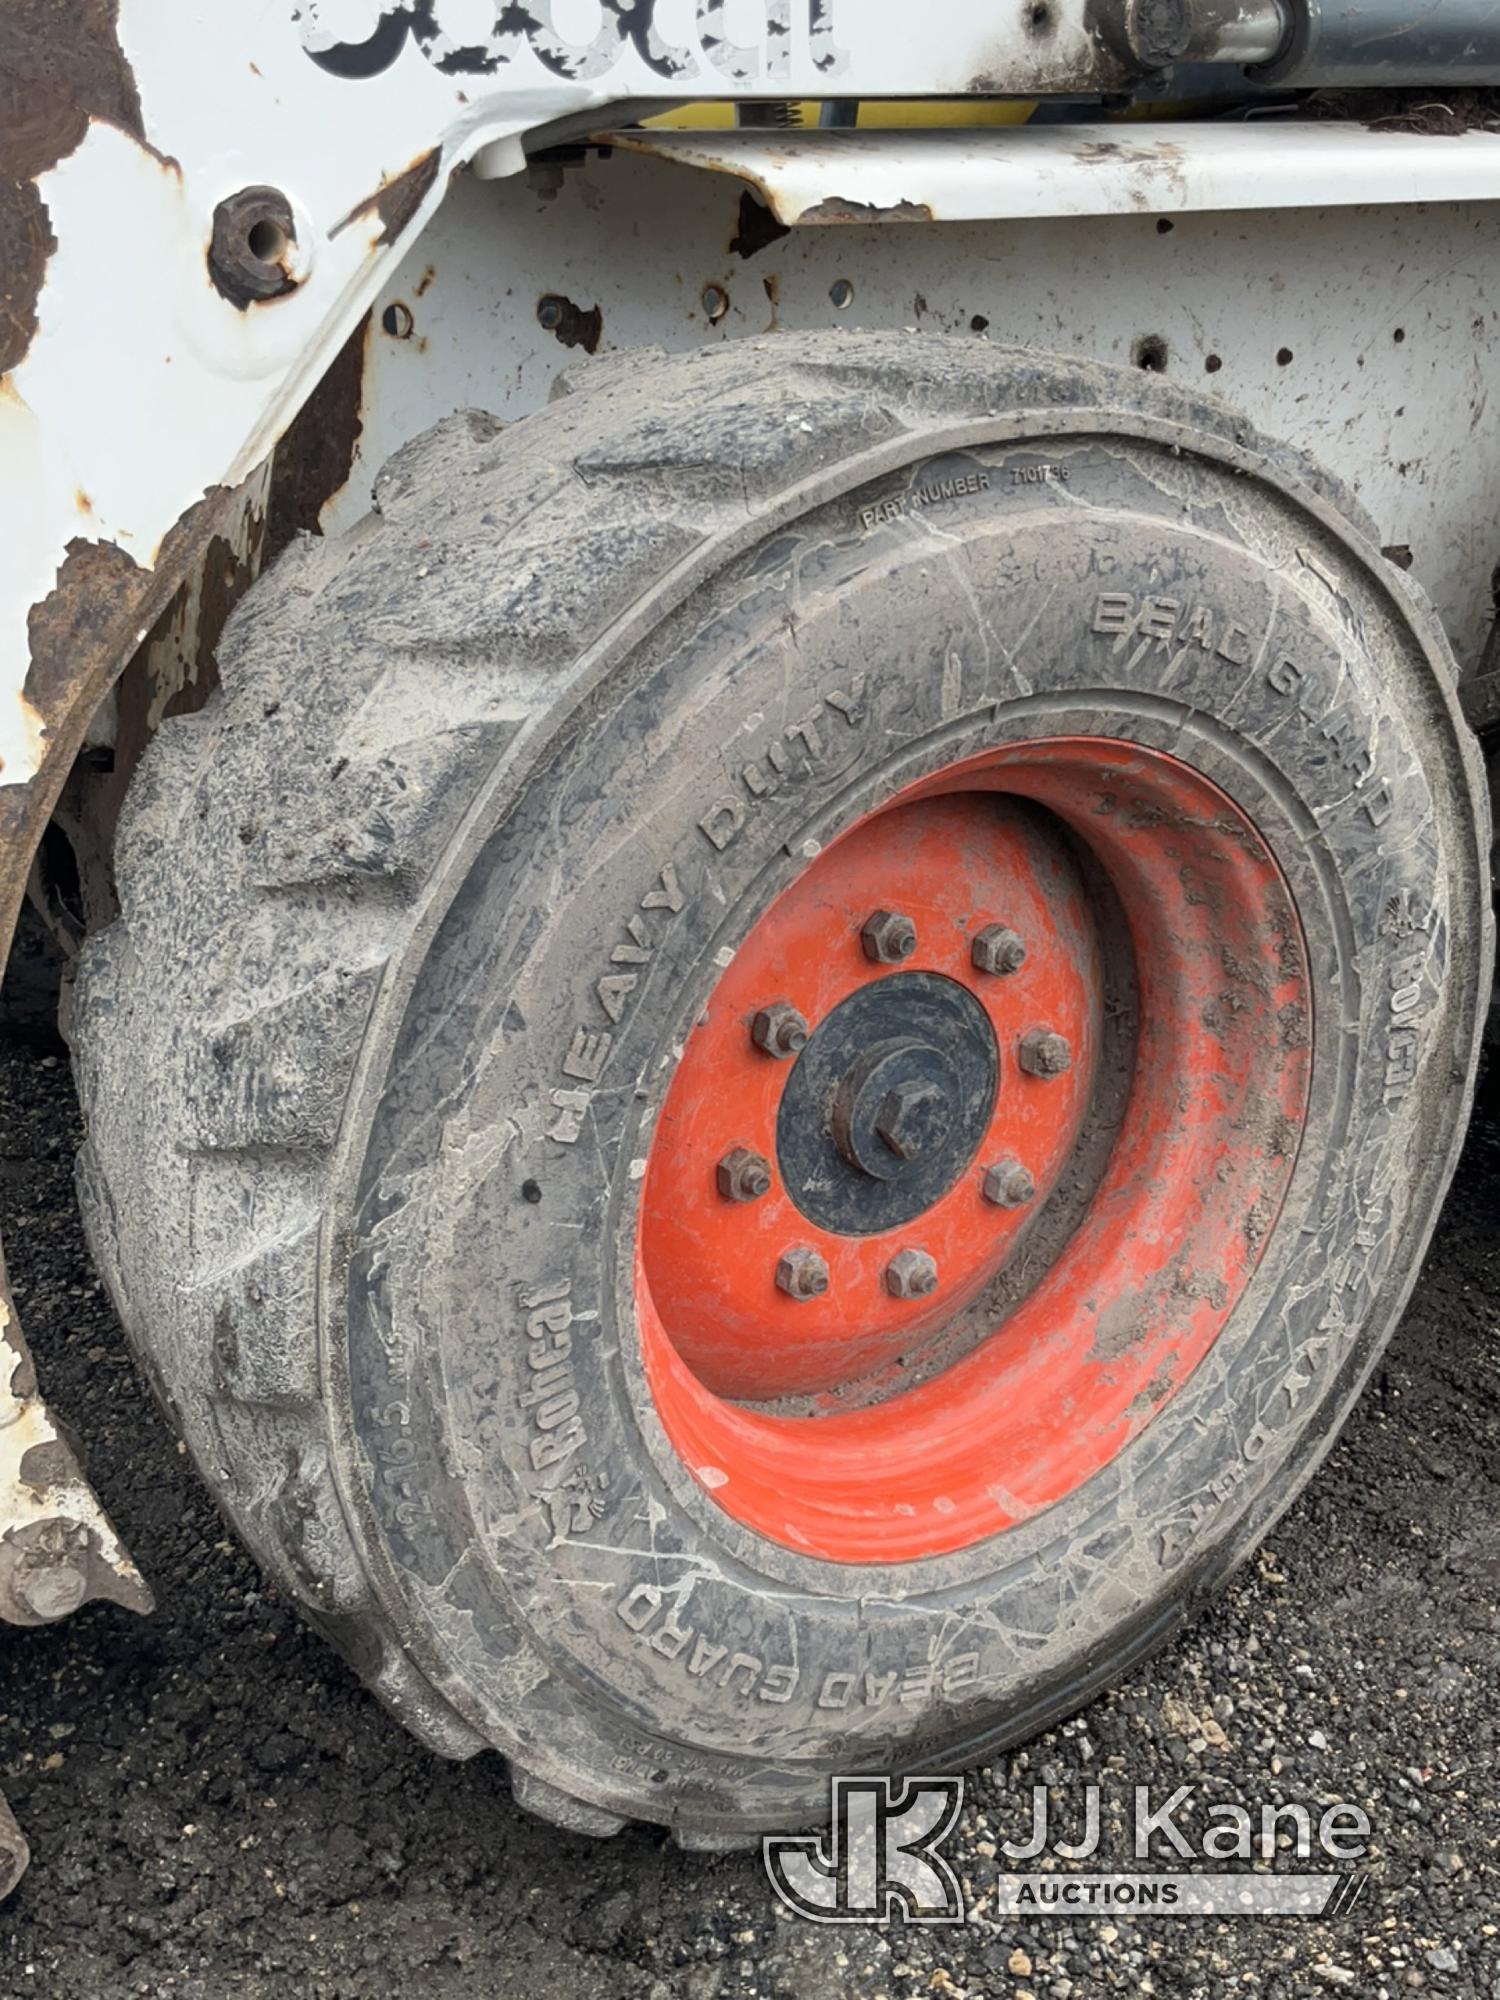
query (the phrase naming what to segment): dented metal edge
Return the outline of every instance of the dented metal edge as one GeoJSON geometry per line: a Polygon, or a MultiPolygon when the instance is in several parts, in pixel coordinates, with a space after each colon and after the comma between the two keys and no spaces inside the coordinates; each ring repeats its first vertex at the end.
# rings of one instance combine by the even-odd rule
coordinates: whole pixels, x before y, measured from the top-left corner
{"type": "Polygon", "coordinates": [[[623,130],[600,132],[597,142],[698,169],[729,175],[748,183],[782,226],[959,222],[1250,209],[1378,205],[1500,199],[1500,134],[1478,129],[1458,135],[1382,130],[1348,122],[1279,120],[1273,125],[1233,122],[1007,126],[963,131],[857,132],[830,130],[705,132],[623,130]]]}

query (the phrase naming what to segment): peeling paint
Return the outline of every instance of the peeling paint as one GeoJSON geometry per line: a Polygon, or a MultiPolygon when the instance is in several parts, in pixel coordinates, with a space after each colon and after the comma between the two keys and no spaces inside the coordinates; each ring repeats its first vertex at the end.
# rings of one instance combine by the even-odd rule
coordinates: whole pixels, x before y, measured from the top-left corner
{"type": "Polygon", "coordinates": [[[36,184],[40,177],[79,146],[92,119],[104,119],[144,142],[139,93],[118,41],[116,0],[9,0],[0,14],[0,375],[10,372],[25,356],[37,329],[37,305],[48,260],[57,247],[46,203],[36,184]]]}
{"type": "Polygon", "coordinates": [[[863,202],[844,197],[831,196],[804,210],[799,217],[801,224],[890,223],[930,222],[936,219],[930,204],[904,199],[885,205],[863,202]]]}
{"type": "Polygon", "coordinates": [[[14,695],[12,707],[0,706],[0,777],[11,781],[32,775],[41,766],[44,749],[45,729],[41,715],[22,689],[14,695]]]}
{"type": "Polygon", "coordinates": [[[382,182],[379,188],[356,204],[329,232],[332,239],[361,219],[375,217],[380,227],[371,238],[373,246],[389,243],[401,235],[434,183],[440,166],[441,150],[434,148],[422,154],[401,173],[382,182]]]}
{"type": "Polygon", "coordinates": [[[0,1485],[0,1619],[21,1624],[44,1622],[16,1602],[9,1586],[13,1566],[38,1532],[61,1523],[77,1537],[85,1570],[82,1600],[100,1596],[141,1612],[151,1609],[151,1594],[89,1486],[36,1388],[34,1371],[4,1292],[0,1291],[0,1485]]]}
{"type": "Polygon", "coordinates": [[[1144,213],[1319,207],[1493,199],[1500,182],[1500,133],[1474,129],[1461,137],[1372,132],[1350,124],[1277,122],[1272,145],[1263,124],[1207,121],[1201,123],[1085,125],[1040,124],[947,131],[730,131],[624,130],[597,134],[601,143],[741,179],[781,226],[948,222],[1144,213]]]}

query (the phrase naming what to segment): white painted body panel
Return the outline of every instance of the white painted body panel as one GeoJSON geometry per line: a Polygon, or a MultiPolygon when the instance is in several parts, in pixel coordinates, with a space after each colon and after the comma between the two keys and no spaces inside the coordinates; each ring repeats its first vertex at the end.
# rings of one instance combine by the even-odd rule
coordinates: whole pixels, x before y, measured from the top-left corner
{"type": "Polygon", "coordinates": [[[954,132],[807,131],[619,134],[619,142],[689,166],[725,172],[753,182],[779,219],[790,226],[847,222],[851,206],[870,211],[870,219],[959,221],[1275,209],[1484,200],[1500,195],[1500,133],[1478,130],[1443,136],[1372,129],[1365,125],[1268,119],[1249,121],[1024,125],[954,132]]]}
{"type": "Polygon", "coordinates": [[[904,327],[1131,363],[1144,339],[1163,341],[1168,375],[1231,402],[1258,427],[1311,453],[1356,491],[1386,545],[1407,549],[1464,662],[1475,662],[1493,618],[1489,576],[1500,552],[1500,400],[1489,392],[1500,366],[1500,205],[1483,203],[1178,214],[1164,231],[1153,214],[908,226],[869,224],[794,230],[747,260],[731,251],[743,186],[737,181],[621,152],[568,169],[550,197],[527,181],[456,184],[441,214],[383,289],[369,338],[362,433],[351,478],[323,515],[328,528],[348,527],[366,508],[375,471],[395,447],[455,407],[478,406],[509,420],[543,404],[560,367],[588,363],[538,326],[537,301],[553,293],[602,315],[601,355],[646,344],[682,350],[779,328],[904,327]],[[386,334],[381,314],[399,302],[412,314],[408,338],[386,334]],[[729,308],[716,326],[705,316],[703,290],[720,286],[729,308]],[[851,305],[839,311],[830,296],[838,280],[852,287],[851,305]]]}
{"type": "MultiPolygon", "coordinates": [[[[492,7],[444,0],[425,45],[403,8],[383,12],[375,0],[311,0],[257,8],[120,0],[118,42],[139,93],[145,144],[97,116],[74,151],[37,179],[54,238],[29,351],[0,385],[0,788],[30,781],[48,752],[45,725],[26,698],[30,611],[51,592],[72,543],[115,544],[148,571],[173,525],[209,491],[238,482],[269,450],[409,245],[437,212],[453,170],[483,151],[487,173],[518,169],[526,134],[607,123],[609,107],[701,97],[934,95],[1099,88],[1110,62],[1086,30],[1084,0],[1005,10],[948,0],[799,0],[786,11],[751,0],[662,0],[639,43],[595,0],[538,0],[531,28],[496,32],[492,7]],[[205,257],[216,203],[252,183],[283,189],[297,218],[296,291],[241,310],[211,287],[205,257]],[[391,244],[368,198],[434,149],[441,154],[430,186],[391,244]]],[[[1500,183],[1500,139],[1416,140],[1270,122],[1235,128],[1203,126],[1104,141],[1053,125],[1011,135],[1014,146],[862,135],[859,176],[870,202],[896,198],[951,214],[1055,216],[1362,199],[1368,203],[1468,199],[1500,183]]],[[[1015,315],[1014,334],[1099,351],[1119,344],[1112,316],[1091,287],[1063,288],[1049,310],[1027,275],[1036,308],[1015,315]]],[[[836,153],[796,139],[776,180],[787,212],[802,212],[842,180],[836,153]]],[[[880,253],[889,294],[931,286],[926,270],[954,250],[910,231],[880,253]]],[[[646,339],[674,337],[669,295],[642,285],[611,319],[646,339]]],[[[476,249],[472,281],[502,313],[507,249],[498,238],[476,249]]],[[[593,237],[562,205],[549,216],[554,261],[593,255],[593,237]]],[[[1341,256],[1345,284],[1320,287],[1322,326],[1331,307],[1365,318],[1359,261],[1341,256]]],[[[1173,309],[1202,318],[1209,306],[1208,279],[1187,274],[1173,309]]],[[[1288,240],[1304,234],[1300,208],[1277,219],[1288,240]]],[[[436,411],[447,393],[436,374],[424,405],[436,411]]],[[[1063,239],[1043,260],[1079,255],[1063,239]]],[[[749,323],[740,306],[721,333],[749,323]]]]}

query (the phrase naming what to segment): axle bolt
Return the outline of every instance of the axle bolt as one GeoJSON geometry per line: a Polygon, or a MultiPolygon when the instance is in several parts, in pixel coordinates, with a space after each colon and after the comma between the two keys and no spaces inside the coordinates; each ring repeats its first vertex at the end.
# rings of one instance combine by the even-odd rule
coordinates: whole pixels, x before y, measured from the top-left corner
{"type": "Polygon", "coordinates": [[[769,1193],[771,1185],[771,1171],[768,1161],[762,1156],[746,1148],[734,1148],[719,1162],[716,1172],[718,1192],[727,1201],[742,1204],[759,1200],[769,1193]]]}
{"type": "Polygon", "coordinates": [[[938,1284],[938,1268],[933,1258],[922,1250],[905,1250],[898,1253],[888,1266],[885,1276],[887,1290],[894,1299],[909,1301],[929,1297],[936,1291],[938,1284]]]}
{"type": "Polygon", "coordinates": [[[806,1018],[788,1002],[777,1001],[756,1012],[751,1027],[751,1035],[756,1046],[766,1053],[779,1059],[794,1057],[806,1046],[810,1032],[806,1018]]]}
{"type": "Polygon", "coordinates": [[[1002,1160],[991,1166],[985,1174],[982,1189],[985,1200],[998,1207],[1012,1209],[1028,1205],[1034,1198],[1036,1190],[1033,1176],[1020,1162],[1012,1158],[1002,1160]]]}
{"type": "Polygon", "coordinates": [[[903,963],[914,954],[917,943],[917,930],[911,919],[899,913],[881,910],[869,916],[861,931],[861,941],[866,957],[874,963],[893,965],[903,963]]]}
{"type": "Polygon", "coordinates": [[[776,1267],[776,1284],[781,1291],[795,1301],[804,1302],[823,1296],[829,1288],[829,1273],[827,1263],[820,1254],[808,1247],[796,1247],[784,1253],[776,1267]]]}
{"type": "Polygon", "coordinates": [[[913,1080],[899,1084],[882,1099],[875,1117],[875,1131],[890,1152],[902,1161],[913,1161],[944,1136],[951,1121],[951,1110],[943,1091],[934,1083],[913,1080]]]}
{"type": "Polygon", "coordinates": [[[1004,924],[993,924],[983,929],[973,938],[971,952],[972,963],[979,972],[996,976],[1010,975],[1020,970],[1026,959],[1026,947],[1020,936],[1004,924]]]}
{"type": "Polygon", "coordinates": [[[1022,1038],[1019,1049],[1020,1068],[1030,1076],[1050,1080],[1064,1074],[1072,1065],[1072,1051],[1066,1038],[1052,1030],[1035,1028],[1022,1038]]]}

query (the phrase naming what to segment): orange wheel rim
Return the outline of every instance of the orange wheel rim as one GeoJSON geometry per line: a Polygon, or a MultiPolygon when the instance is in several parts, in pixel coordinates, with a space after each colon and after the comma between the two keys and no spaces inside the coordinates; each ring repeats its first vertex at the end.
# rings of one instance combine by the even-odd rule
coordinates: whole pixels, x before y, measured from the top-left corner
{"type": "Polygon", "coordinates": [[[669,1441],[719,1507],[775,1542],[841,1562],[903,1562],[964,1548],[1060,1502],[1105,1466],[1202,1362],[1252,1277],[1285,1197],[1308,1104],[1312,1019],[1305,947],[1287,885],[1259,833],[1222,791],[1175,758],[1110,739],[1066,738],[1008,746],[913,786],[810,859],[725,966],[684,1050],[649,1151],[637,1241],[636,1290],[648,1382],[669,1441]],[[1090,1197],[1064,1241],[1036,1250],[1079,1174],[1080,1134],[1096,1131],[1105,1101],[1116,1107],[1090,1197]],[[1113,974],[1133,985],[1139,1018],[1125,1079],[1104,1017],[1113,974]]]}

